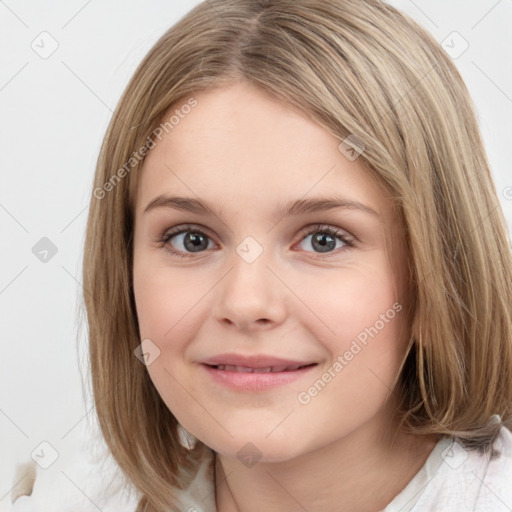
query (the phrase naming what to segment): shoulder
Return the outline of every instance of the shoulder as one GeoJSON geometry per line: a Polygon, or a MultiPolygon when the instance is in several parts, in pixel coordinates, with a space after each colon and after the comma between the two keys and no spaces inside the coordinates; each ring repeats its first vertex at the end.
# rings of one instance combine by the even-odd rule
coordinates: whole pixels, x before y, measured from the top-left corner
{"type": "Polygon", "coordinates": [[[430,510],[454,511],[497,512],[510,512],[512,508],[512,434],[506,427],[502,426],[494,441],[492,451],[484,453],[474,450],[469,450],[453,439],[448,442],[441,453],[442,460],[412,511],[419,512],[430,510]]]}

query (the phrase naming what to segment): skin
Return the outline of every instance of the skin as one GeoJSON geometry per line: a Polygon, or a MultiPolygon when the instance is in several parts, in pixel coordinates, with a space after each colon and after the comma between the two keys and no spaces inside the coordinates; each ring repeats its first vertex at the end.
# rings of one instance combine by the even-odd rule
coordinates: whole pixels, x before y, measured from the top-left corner
{"type": "Polygon", "coordinates": [[[409,340],[408,320],[405,316],[409,290],[404,270],[407,266],[404,236],[388,193],[371,178],[360,157],[351,162],[338,148],[339,141],[310,119],[244,81],[194,95],[198,103],[146,157],[135,200],[134,289],[141,339],[151,339],[161,352],[147,370],[163,400],[184,427],[216,452],[217,507],[219,512],[322,510],[360,512],[382,509],[401,491],[424,463],[435,444],[436,438],[414,438],[399,432],[393,442],[396,395],[390,393],[409,340]],[[318,362],[312,373],[294,382],[264,392],[237,392],[214,382],[198,363],[206,358],[228,352],[269,355],[318,362]],[[349,348],[356,337],[397,304],[404,307],[306,404],[298,402],[298,394],[308,390],[349,348]],[[273,218],[278,205],[297,199],[330,196],[335,192],[372,208],[378,215],[345,208],[273,218]],[[162,206],[143,212],[148,204],[160,194],[200,198],[212,205],[219,215],[192,213],[162,206]],[[188,223],[207,232],[203,251],[188,252],[183,233],[161,243],[163,233],[188,223]],[[320,253],[310,234],[317,232],[316,225],[335,227],[354,241],[353,248],[336,238],[335,248],[320,253]],[[253,237],[264,251],[250,264],[235,251],[247,236],[253,237]],[[250,441],[262,457],[252,468],[243,464],[236,454],[250,441]],[[190,257],[181,258],[168,252],[169,247],[190,257]]]}

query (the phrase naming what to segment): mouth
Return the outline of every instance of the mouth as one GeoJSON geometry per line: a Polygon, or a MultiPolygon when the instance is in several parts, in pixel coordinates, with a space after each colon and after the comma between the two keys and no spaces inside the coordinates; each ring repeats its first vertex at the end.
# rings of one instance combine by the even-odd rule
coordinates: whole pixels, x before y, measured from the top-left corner
{"type": "Polygon", "coordinates": [[[251,366],[247,366],[228,364],[210,364],[202,363],[200,366],[204,369],[209,377],[209,381],[238,392],[261,392],[286,385],[296,381],[310,374],[319,363],[311,363],[287,365],[251,366]]]}
{"type": "Polygon", "coordinates": [[[233,365],[226,364],[214,365],[207,365],[214,369],[232,372],[251,373],[277,373],[294,371],[316,365],[316,363],[309,363],[311,364],[286,366],[287,365],[260,367],[252,367],[233,365]]]}

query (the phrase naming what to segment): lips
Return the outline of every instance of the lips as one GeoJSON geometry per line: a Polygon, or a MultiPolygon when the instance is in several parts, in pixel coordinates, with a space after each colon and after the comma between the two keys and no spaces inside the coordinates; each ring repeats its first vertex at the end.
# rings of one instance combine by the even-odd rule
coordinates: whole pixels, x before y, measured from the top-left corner
{"type": "Polygon", "coordinates": [[[201,365],[206,371],[207,375],[216,382],[237,391],[259,392],[291,383],[309,374],[318,363],[305,360],[292,360],[266,355],[254,355],[224,354],[204,360],[201,365]]]}

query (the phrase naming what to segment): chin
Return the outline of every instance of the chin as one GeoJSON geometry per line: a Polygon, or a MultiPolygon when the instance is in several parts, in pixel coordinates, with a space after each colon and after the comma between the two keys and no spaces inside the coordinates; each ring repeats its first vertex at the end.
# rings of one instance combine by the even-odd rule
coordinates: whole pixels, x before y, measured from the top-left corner
{"type": "Polygon", "coordinates": [[[265,438],[265,434],[261,434],[255,435],[245,434],[226,439],[218,440],[220,439],[213,440],[205,439],[203,442],[217,453],[225,457],[240,460],[245,466],[250,467],[256,463],[275,463],[288,461],[306,453],[308,449],[303,440],[299,445],[294,438],[288,435],[288,441],[284,441],[283,437],[276,437],[276,439],[265,438]]]}

